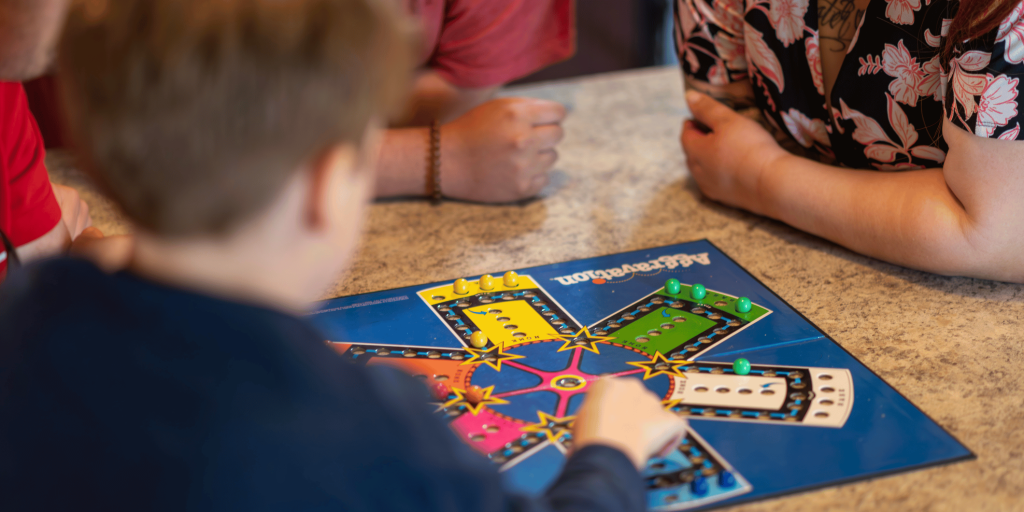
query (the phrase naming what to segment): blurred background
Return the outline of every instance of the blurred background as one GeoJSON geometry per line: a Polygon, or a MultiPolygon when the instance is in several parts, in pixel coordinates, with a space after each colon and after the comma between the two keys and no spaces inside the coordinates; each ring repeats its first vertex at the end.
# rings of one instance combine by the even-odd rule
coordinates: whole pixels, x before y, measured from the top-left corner
{"type": "Polygon", "coordinates": [[[576,55],[570,59],[522,79],[514,83],[527,83],[644,67],[677,63],[672,34],[672,0],[577,0],[577,22],[578,38],[576,55]]]}
{"type": "MultiPolygon", "coordinates": [[[[574,57],[512,83],[520,84],[559,79],[652,66],[677,64],[673,41],[672,0],[577,0],[577,51],[574,57]]],[[[26,83],[26,93],[48,149],[65,146],[58,122],[61,117],[56,102],[56,85],[51,77],[45,77],[26,83]]]]}

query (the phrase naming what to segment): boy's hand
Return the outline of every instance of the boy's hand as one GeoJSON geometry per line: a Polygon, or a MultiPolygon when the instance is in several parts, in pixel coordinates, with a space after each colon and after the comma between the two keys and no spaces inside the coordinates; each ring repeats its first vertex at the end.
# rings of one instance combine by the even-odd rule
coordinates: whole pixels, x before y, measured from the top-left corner
{"type": "Polygon", "coordinates": [[[591,444],[600,444],[619,449],[631,459],[636,467],[640,468],[652,457],[662,454],[676,447],[685,433],[687,422],[665,409],[658,397],[644,387],[641,381],[631,378],[604,378],[591,384],[585,400],[577,414],[573,431],[575,450],[591,444]]]}
{"type": "Polygon", "coordinates": [[[76,239],[84,230],[92,225],[88,204],[82,199],[77,191],[73,188],[61,185],[55,183],[51,183],[53,190],[62,213],[62,219],[69,233],[72,240],[76,239]]]}
{"type": "Polygon", "coordinates": [[[741,208],[760,214],[767,214],[762,203],[762,174],[775,160],[788,154],[760,124],[735,112],[711,97],[696,91],[689,91],[686,95],[694,120],[684,122],[681,137],[681,141],[690,173],[705,196],[731,206],[741,208]]]}
{"type": "Polygon", "coordinates": [[[548,182],[548,173],[558,158],[555,148],[565,135],[560,124],[567,114],[564,106],[556,102],[527,98],[501,98],[489,101],[473,109],[454,121],[442,127],[442,189],[445,195],[457,199],[485,202],[508,202],[524,199],[537,194],[548,182]]]}
{"type": "Polygon", "coordinates": [[[126,268],[130,260],[134,245],[132,236],[124,235],[105,237],[101,231],[94,227],[88,227],[82,231],[81,235],[72,242],[70,253],[75,256],[89,260],[103,271],[109,273],[113,273],[126,268]]]}

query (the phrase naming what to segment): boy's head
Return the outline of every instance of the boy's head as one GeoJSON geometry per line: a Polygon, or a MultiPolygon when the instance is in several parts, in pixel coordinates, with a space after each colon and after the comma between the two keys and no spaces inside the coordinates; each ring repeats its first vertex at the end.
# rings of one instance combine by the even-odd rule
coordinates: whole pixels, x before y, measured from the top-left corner
{"type": "Polygon", "coordinates": [[[0,0],[0,81],[18,81],[30,79],[43,74],[50,65],[60,26],[69,0],[0,0]]]}
{"type": "MultiPolygon", "coordinates": [[[[313,243],[328,243],[318,251],[339,250],[333,260],[343,261],[355,238],[372,181],[374,127],[397,106],[409,83],[412,69],[411,48],[404,20],[389,0],[81,0],[72,5],[57,56],[71,132],[85,165],[143,235],[173,241],[230,239],[256,223],[271,236],[275,225],[287,233],[309,231],[313,243]]],[[[279,238],[270,242],[301,244],[308,241],[279,238]]]]}

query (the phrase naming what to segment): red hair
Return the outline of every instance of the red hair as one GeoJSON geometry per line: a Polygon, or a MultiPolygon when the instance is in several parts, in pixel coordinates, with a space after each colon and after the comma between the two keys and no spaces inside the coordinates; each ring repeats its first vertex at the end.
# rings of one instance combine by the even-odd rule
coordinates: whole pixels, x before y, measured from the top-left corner
{"type": "Polygon", "coordinates": [[[948,62],[955,46],[965,41],[979,38],[996,29],[1003,20],[1008,17],[1015,7],[1019,4],[1020,0],[960,0],[960,6],[950,25],[942,61],[948,62]]]}

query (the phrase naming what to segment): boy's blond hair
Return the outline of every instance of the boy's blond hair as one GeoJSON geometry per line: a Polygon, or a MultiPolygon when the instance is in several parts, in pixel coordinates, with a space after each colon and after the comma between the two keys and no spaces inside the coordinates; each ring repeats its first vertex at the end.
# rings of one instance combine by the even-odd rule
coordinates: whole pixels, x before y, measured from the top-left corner
{"type": "Polygon", "coordinates": [[[371,119],[394,111],[408,87],[413,64],[408,25],[390,0],[82,0],[72,7],[59,49],[59,67],[72,137],[84,158],[84,165],[131,219],[146,231],[166,236],[216,235],[225,233],[270,204],[297,167],[337,143],[361,144],[371,119]]]}

